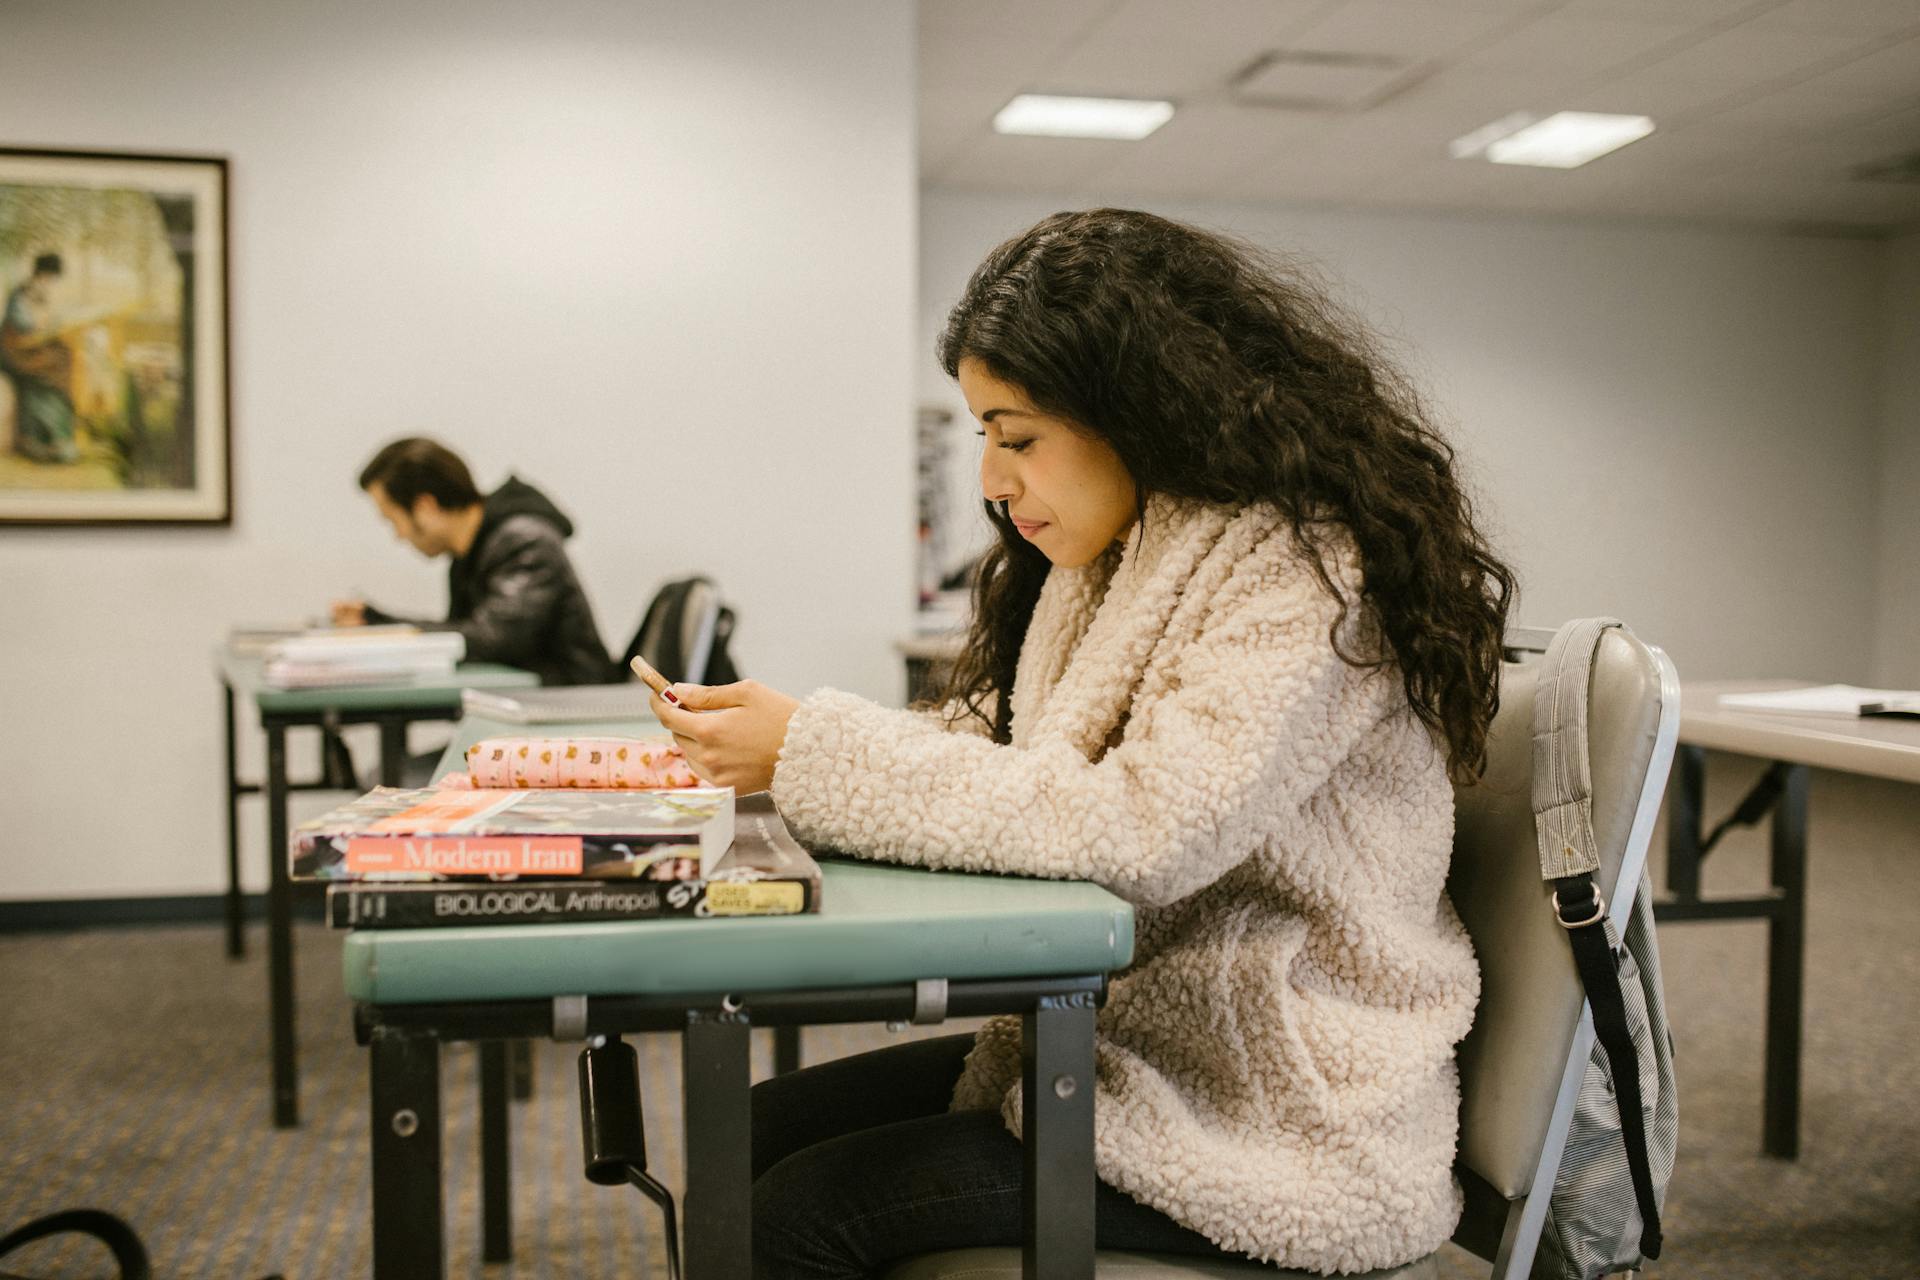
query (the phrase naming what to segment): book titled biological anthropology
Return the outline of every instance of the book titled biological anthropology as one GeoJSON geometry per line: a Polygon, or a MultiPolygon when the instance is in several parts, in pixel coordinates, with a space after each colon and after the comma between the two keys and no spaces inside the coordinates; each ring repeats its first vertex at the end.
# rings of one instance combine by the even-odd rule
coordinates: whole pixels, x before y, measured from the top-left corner
{"type": "Polygon", "coordinates": [[[821,909],[821,868],[786,829],[768,795],[759,793],[738,800],[735,842],[702,877],[606,881],[581,878],[484,883],[446,881],[409,884],[362,881],[334,884],[328,889],[328,923],[336,928],[391,929],[800,914],[821,909]]]}
{"type": "Polygon", "coordinates": [[[378,789],[295,829],[289,855],[294,880],[432,881],[582,878],[612,880],[693,880],[716,863],[734,841],[735,797],[731,788],[694,787],[655,791],[378,789]]]}

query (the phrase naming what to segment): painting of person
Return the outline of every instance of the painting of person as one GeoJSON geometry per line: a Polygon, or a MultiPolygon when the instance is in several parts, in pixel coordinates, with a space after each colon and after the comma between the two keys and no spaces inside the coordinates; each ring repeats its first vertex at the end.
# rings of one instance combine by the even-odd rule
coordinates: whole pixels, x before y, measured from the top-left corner
{"type": "Polygon", "coordinates": [[[57,336],[50,291],[63,272],[63,261],[57,253],[41,253],[34,258],[29,276],[7,294],[4,312],[0,317],[0,370],[12,384],[16,406],[14,449],[25,457],[42,462],[73,462],[77,456],[71,388],[73,357],[71,349],[57,336]]]}

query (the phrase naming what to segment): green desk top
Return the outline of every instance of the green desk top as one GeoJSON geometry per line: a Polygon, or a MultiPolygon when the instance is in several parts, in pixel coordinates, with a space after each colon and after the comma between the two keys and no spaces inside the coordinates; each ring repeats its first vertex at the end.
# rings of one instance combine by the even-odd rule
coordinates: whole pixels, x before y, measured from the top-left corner
{"type": "MultiPolygon", "coordinates": [[[[822,911],[812,915],[556,925],[522,925],[351,932],[344,941],[345,986],[351,998],[380,1004],[551,998],[558,995],[629,995],[810,989],[907,982],[925,978],[984,979],[1114,972],[1131,963],[1134,913],[1124,901],[1092,884],[928,871],[876,863],[823,861],[822,911]]],[[[438,771],[461,767],[468,744],[499,733],[658,733],[653,721],[558,725],[507,725],[471,718],[462,722],[438,771]]]]}
{"type": "Polygon", "coordinates": [[[307,714],[331,711],[390,711],[445,709],[458,711],[464,688],[516,688],[536,686],[540,679],[532,672],[492,663],[462,663],[450,677],[429,677],[379,684],[284,690],[271,688],[261,683],[262,661],[258,656],[236,655],[223,647],[216,650],[216,666],[222,680],[239,696],[251,698],[263,714],[307,714]]]}
{"type": "Polygon", "coordinates": [[[812,915],[609,923],[354,931],[344,939],[345,986],[349,997],[381,1004],[525,999],[574,994],[629,995],[810,989],[907,982],[925,978],[1003,978],[1112,972],[1130,963],[1133,945],[1132,908],[1093,884],[924,871],[871,863],[832,861],[823,864],[822,911],[812,915]]]}

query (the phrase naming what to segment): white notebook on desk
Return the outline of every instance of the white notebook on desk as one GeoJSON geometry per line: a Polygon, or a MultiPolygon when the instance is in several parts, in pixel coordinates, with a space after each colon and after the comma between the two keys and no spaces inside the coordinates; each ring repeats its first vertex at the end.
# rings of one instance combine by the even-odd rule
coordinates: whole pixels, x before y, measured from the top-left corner
{"type": "Polygon", "coordinates": [[[462,692],[463,713],[509,723],[584,723],[652,718],[648,703],[649,688],[635,681],[617,684],[500,690],[468,688],[462,692]]]}
{"type": "Polygon", "coordinates": [[[1839,716],[1892,716],[1920,718],[1920,692],[1865,688],[1842,684],[1720,695],[1719,704],[1729,709],[1761,712],[1839,716]]]}

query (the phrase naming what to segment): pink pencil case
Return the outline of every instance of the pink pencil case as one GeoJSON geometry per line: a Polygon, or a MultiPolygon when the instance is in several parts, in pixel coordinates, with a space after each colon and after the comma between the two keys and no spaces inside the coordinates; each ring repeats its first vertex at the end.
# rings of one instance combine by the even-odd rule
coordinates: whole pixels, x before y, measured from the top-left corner
{"type": "MultiPolygon", "coordinates": [[[[481,740],[468,749],[467,760],[471,785],[481,789],[512,788],[668,789],[701,786],[680,748],[669,738],[593,737],[500,737],[481,740]]],[[[449,781],[458,786],[459,775],[451,775],[449,781]]]]}

